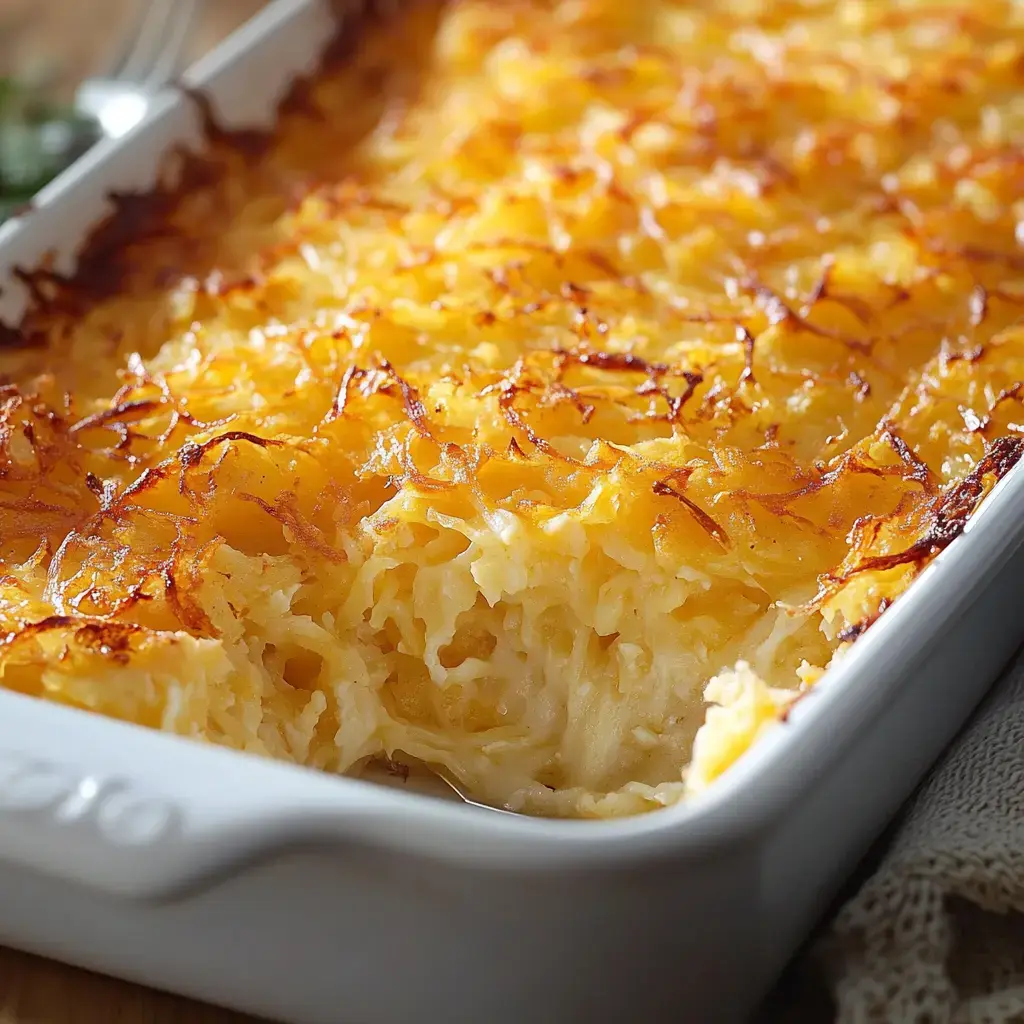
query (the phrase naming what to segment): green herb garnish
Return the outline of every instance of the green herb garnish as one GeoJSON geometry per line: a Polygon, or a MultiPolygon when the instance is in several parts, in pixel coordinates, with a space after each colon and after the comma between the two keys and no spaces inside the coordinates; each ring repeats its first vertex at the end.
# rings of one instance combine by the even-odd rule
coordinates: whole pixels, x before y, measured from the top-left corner
{"type": "Polygon", "coordinates": [[[0,221],[19,206],[29,201],[35,193],[91,146],[99,138],[100,132],[96,124],[67,105],[50,101],[43,93],[8,78],[0,78],[0,221]]]}

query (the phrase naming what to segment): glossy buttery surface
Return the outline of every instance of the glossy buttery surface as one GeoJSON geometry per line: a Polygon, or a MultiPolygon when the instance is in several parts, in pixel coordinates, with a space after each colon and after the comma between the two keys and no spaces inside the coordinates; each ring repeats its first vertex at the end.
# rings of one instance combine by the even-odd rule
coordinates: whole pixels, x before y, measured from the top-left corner
{"type": "Polygon", "coordinates": [[[392,24],[375,26],[287,105],[275,138],[212,132],[211,156],[187,167],[183,191],[123,202],[120,221],[97,236],[75,283],[35,274],[36,307],[0,354],[5,379],[0,487],[0,678],[5,686],[190,736],[341,772],[404,753],[448,768],[479,798],[533,813],[602,816],[641,812],[703,788],[740,755],[960,530],[980,500],[1020,457],[1024,208],[1020,197],[1024,15],[1013,3],[510,1],[415,4],[392,24]]]}

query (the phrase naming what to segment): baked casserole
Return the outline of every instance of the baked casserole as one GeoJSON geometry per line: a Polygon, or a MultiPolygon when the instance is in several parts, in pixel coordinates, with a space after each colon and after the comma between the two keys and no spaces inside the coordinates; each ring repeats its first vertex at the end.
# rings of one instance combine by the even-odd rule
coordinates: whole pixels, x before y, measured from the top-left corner
{"type": "Polygon", "coordinates": [[[5,687],[161,729],[334,772],[355,773],[374,761],[418,759],[454,775],[475,798],[526,813],[607,818],[671,804],[709,785],[790,707],[963,529],[976,507],[1024,451],[1024,7],[1010,0],[665,0],[467,0],[406,5],[392,20],[375,22],[286,103],[273,135],[222,132],[211,119],[209,152],[178,167],[179,180],[148,196],[120,196],[118,214],[97,231],[73,281],[43,269],[24,275],[34,301],[22,325],[3,331],[0,676],[5,687]]]}

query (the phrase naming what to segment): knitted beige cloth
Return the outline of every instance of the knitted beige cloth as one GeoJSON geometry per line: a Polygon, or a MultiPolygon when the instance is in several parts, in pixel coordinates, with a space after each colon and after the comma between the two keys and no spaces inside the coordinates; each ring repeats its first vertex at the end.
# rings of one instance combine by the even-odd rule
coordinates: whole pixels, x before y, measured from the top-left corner
{"type": "Polygon", "coordinates": [[[999,1024],[1024,1021],[1024,655],[1019,657],[913,800],[877,870],[836,916],[810,955],[824,965],[837,1007],[836,1024],[864,1024],[875,1021],[896,1024],[999,1024]]]}

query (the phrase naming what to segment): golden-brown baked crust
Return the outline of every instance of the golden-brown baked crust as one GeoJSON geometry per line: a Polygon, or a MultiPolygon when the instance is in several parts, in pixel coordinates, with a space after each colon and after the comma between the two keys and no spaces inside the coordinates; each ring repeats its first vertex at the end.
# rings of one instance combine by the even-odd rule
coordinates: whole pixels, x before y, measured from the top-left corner
{"type": "Polygon", "coordinates": [[[13,687],[196,736],[342,771],[401,752],[445,765],[484,798],[543,813],[622,814],[669,802],[715,778],[959,534],[980,500],[1021,457],[1023,243],[1024,15],[1014,3],[715,2],[466,0],[445,6],[418,3],[292,99],[273,138],[211,130],[211,155],[185,163],[184,186],[153,197],[123,197],[73,282],[34,272],[35,310],[4,341],[3,475],[0,484],[2,682],[13,687]],[[714,709],[685,776],[706,682],[714,709]]]}

